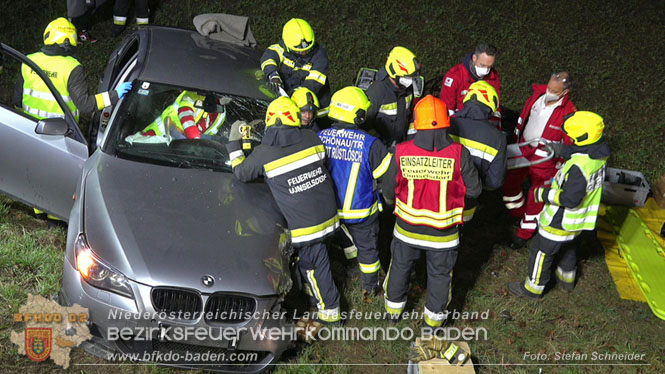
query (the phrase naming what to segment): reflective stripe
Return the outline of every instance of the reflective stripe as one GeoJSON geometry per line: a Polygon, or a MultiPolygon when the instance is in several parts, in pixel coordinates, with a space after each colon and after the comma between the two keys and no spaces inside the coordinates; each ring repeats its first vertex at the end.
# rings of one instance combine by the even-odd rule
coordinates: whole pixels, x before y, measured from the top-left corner
{"type": "Polygon", "coordinates": [[[384,305],[387,312],[393,315],[398,315],[404,310],[406,303],[406,301],[400,302],[393,302],[385,298],[384,301],[384,305]]]}
{"type": "Polygon", "coordinates": [[[464,138],[454,135],[449,135],[453,140],[465,146],[471,155],[482,159],[487,161],[492,162],[498,153],[499,151],[487,145],[470,139],[464,138]]]}
{"type": "Polygon", "coordinates": [[[543,263],[546,256],[545,252],[539,251],[538,250],[536,257],[534,265],[534,268],[532,272],[531,279],[536,284],[540,283],[540,278],[541,276],[543,263]]]}
{"type": "Polygon", "coordinates": [[[534,155],[541,157],[547,157],[549,154],[548,155],[547,151],[540,149],[536,149],[536,152],[535,150],[534,155]]]}
{"type": "Polygon", "coordinates": [[[352,165],[350,172],[343,204],[342,211],[350,211],[351,209],[352,202],[355,191],[360,167],[360,163],[354,162],[352,165]]]}
{"type": "Polygon", "coordinates": [[[338,212],[339,218],[344,219],[359,219],[371,216],[379,210],[379,205],[378,201],[375,201],[370,208],[362,209],[353,209],[345,210],[339,209],[338,212]]]}
{"type": "Polygon", "coordinates": [[[329,107],[319,109],[316,113],[316,118],[326,117],[328,115],[329,111],[329,107]]]}
{"type": "Polygon", "coordinates": [[[380,165],[376,167],[372,173],[373,174],[373,178],[376,179],[380,178],[381,176],[385,174],[389,167],[392,154],[388,153],[384,158],[380,164],[380,165]]]}
{"type": "Polygon", "coordinates": [[[181,111],[178,113],[178,117],[182,120],[184,116],[190,116],[194,117],[194,112],[193,110],[188,108],[188,109],[181,111]]]}
{"type": "MultiPolygon", "coordinates": [[[[239,156],[241,157],[237,157],[231,160],[231,164],[232,168],[234,168],[241,164],[245,160],[245,156],[243,155],[239,156]]],[[[240,152],[242,152],[241,150],[240,152]]]]}
{"type": "Polygon", "coordinates": [[[444,318],[445,320],[445,315],[442,311],[437,313],[430,311],[426,306],[424,309],[424,319],[427,324],[434,327],[438,327],[442,325],[444,318]]]}
{"type": "Polygon", "coordinates": [[[519,200],[523,198],[523,193],[521,192],[518,193],[520,194],[513,196],[503,196],[503,201],[506,202],[511,202],[519,200]]]}
{"type": "Polygon", "coordinates": [[[356,245],[352,245],[343,249],[344,253],[346,259],[352,259],[357,257],[358,252],[357,247],[354,246],[356,245]]]}
{"type": "Polygon", "coordinates": [[[380,262],[378,259],[376,262],[371,264],[367,264],[359,263],[360,269],[363,273],[369,274],[374,273],[380,270],[380,262]]]}
{"type": "Polygon", "coordinates": [[[576,270],[568,271],[563,271],[561,267],[557,267],[556,271],[556,275],[559,279],[560,280],[566,283],[574,283],[576,276],[576,270]]]}
{"type": "Polygon", "coordinates": [[[319,225],[291,230],[292,242],[295,243],[300,243],[322,238],[330,233],[334,232],[339,226],[339,217],[336,215],[319,225]]]}
{"type": "Polygon", "coordinates": [[[386,276],[382,285],[382,286],[384,290],[384,299],[386,300],[388,299],[387,292],[387,288],[389,281],[390,273],[392,265],[392,257],[391,259],[388,270],[386,273],[386,276]]]}
{"type": "Polygon", "coordinates": [[[145,25],[149,24],[149,18],[147,18],[137,17],[136,20],[137,25],[145,25]]]}
{"type": "Polygon", "coordinates": [[[318,71],[314,70],[310,70],[310,71],[309,75],[304,79],[307,80],[313,80],[321,84],[322,85],[324,85],[326,81],[326,75],[318,71]]]}
{"type": "Polygon", "coordinates": [[[229,157],[232,161],[239,157],[244,157],[244,154],[242,150],[237,150],[229,153],[229,157]]]}
{"type": "Polygon", "coordinates": [[[273,51],[277,53],[280,60],[280,63],[282,63],[284,59],[284,51],[282,47],[278,44],[274,44],[270,46],[269,45],[268,49],[273,51]]]}
{"type": "Polygon", "coordinates": [[[325,322],[331,323],[339,321],[341,319],[339,306],[335,308],[331,309],[322,309],[318,311],[318,315],[319,319],[325,322]]]}
{"type": "MultiPolygon", "coordinates": [[[[54,96],[49,92],[48,93],[44,92],[37,91],[29,88],[24,88],[23,90],[23,94],[31,96],[37,98],[56,102],[56,100],[54,96]]],[[[72,101],[71,97],[69,96],[61,96],[64,102],[66,103],[72,101]]]]}
{"type": "Polygon", "coordinates": [[[322,145],[318,145],[295,153],[291,155],[272,161],[264,165],[266,178],[272,178],[297,169],[302,167],[325,159],[325,147],[322,145]]]}
{"type": "Polygon", "coordinates": [[[277,63],[272,59],[268,59],[261,64],[261,69],[264,71],[266,66],[271,65],[277,66],[277,63]]]}
{"type": "Polygon", "coordinates": [[[452,343],[451,343],[447,349],[443,352],[442,351],[442,355],[447,361],[452,361],[455,356],[459,350],[460,348],[456,344],[452,343]]]}
{"type": "Polygon", "coordinates": [[[395,210],[395,214],[406,221],[412,224],[422,224],[431,226],[440,229],[446,228],[463,221],[463,208],[461,207],[440,213],[434,212],[424,209],[415,209],[407,205],[400,200],[396,200],[395,210]]]}
{"type": "Polygon", "coordinates": [[[525,201],[523,200],[518,201],[520,202],[512,203],[505,203],[506,208],[509,210],[521,208],[524,205],[525,201]]]}
{"type": "Polygon", "coordinates": [[[309,282],[315,298],[316,298],[318,302],[317,306],[319,310],[321,310],[325,309],[325,304],[316,279],[314,275],[315,271],[314,269],[311,269],[306,271],[307,278],[309,282]]]}
{"type": "Polygon", "coordinates": [[[115,16],[113,16],[113,18],[114,24],[119,25],[125,25],[127,20],[127,17],[115,16]]]}
{"type": "Polygon", "coordinates": [[[381,106],[378,112],[387,115],[396,115],[397,113],[397,102],[393,102],[395,103],[390,103],[382,105],[381,106]]]}
{"type": "Polygon", "coordinates": [[[435,236],[412,233],[405,230],[396,224],[393,233],[394,237],[406,243],[424,247],[427,247],[439,249],[453,248],[459,246],[459,234],[457,233],[446,236],[435,236]]]}
{"type": "Polygon", "coordinates": [[[575,238],[579,233],[579,231],[575,232],[570,232],[546,226],[540,225],[538,231],[539,234],[548,239],[553,241],[562,242],[569,241],[575,238]]]}
{"type": "MultiPolygon", "coordinates": [[[[550,189],[548,192],[547,197],[547,201],[550,203],[555,203],[556,199],[557,191],[560,191],[555,189],[550,189]]],[[[560,204],[556,204],[554,205],[558,205],[560,204]]]]}
{"type": "Polygon", "coordinates": [[[475,213],[477,207],[472,207],[474,208],[467,209],[463,211],[463,222],[466,222],[471,221],[475,213]]]}
{"type": "Polygon", "coordinates": [[[539,215],[531,215],[525,214],[523,219],[526,221],[536,221],[538,216],[539,215]]]}
{"type": "Polygon", "coordinates": [[[545,285],[540,285],[534,284],[528,277],[524,283],[524,288],[525,286],[526,290],[534,294],[540,295],[543,293],[545,285]]]}
{"type": "Polygon", "coordinates": [[[521,221],[520,222],[520,228],[526,230],[535,230],[537,227],[537,223],[533,222],[531,223],[527,223],[523,220],[521,221]]]}

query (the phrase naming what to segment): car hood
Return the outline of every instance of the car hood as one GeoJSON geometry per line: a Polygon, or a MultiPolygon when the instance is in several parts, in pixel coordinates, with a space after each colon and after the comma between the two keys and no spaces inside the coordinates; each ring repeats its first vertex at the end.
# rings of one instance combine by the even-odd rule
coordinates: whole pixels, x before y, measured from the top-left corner
{"type": "Polygon", "coordinates": [[[284,238],[285,223],[265,183],[241,183],[230,173],[152,165],[118,158],[103,154],[86,177],[84,197],[84,229],[92,251],[105,262],[137,282],[151,286],[171,286],[197,289],[204,293],[220,291],[247,293],[261,296],[276,294],[289,275],[287,260],[281,254],[279,247],[280,236],[284,238]],[[216,281],[212,287],[202,286],[203,275],[212,275],[216,281]]]}

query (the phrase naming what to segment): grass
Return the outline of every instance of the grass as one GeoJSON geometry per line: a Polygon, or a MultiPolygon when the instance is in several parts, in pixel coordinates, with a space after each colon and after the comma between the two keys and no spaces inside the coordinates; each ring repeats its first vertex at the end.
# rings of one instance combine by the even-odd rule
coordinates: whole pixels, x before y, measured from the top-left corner
{"type": "MultiPolygon", "coordinates": [[[[195,14],[221,12],[250,16],[252,29],[262,48],[278,40],[282,26],[290,17],[305,17],[315,29],[317,38],[327,48],[331,63],[330,78],[334,90],[351,84],[359,67],[379,67],[394,44],[409,47],[421,59],[426,80],[439,77],[471,51],[476,41],[487,40],[500,47],[496,66],[502,78],[502,104],[518,112],[531,94],[531,83],[545,83],[552,71],[564,69],[571,71],[573,82],[572,98],[578,109],[596,111],[605,118],[607,139],[613,151],[609,166],[642,171],[652,184],[665,170],[665,102],[662,97],[665,82],[661,67],[665,52],[665,34],[661,33],[665,10],[658,2],[586,1],[547,2],[520,0],[510,2],[462,1],[408,3],[393,1],[312,2],[301,0],[266,2],[230,2],[191,0],[151,1],[155,24],[192,28],[191,19],[195,14]]],[[[470,342],[478,373],[546,373],[665,373],[664,326],[644,304],[619,299],[593,234],[584,235],[580,247],[580,279],[575,292],[569,294],[555,288],[538,304],[508,296],[505,283],[525,277],[526,251],[512,251],[505,246],[511,229],[497,193],[485,195],[474,222],[465,228],[455,273],[451,309],[462,311],[491,311],[488,320],[454,320],[453,327],[485,327],[489,340],[470,342]],[[553,355],[560,352],[643,352],[649,367],[601,366],[493,366],[489,364],[523,364],[525,352],[553,355]]],[[[22,328],[10,318],[25,300],[28,292],[50,297],[59,287],[65,238],[65,230],[47,231],[44,223],[34,219],[26,206],[0,198],[0,363],[0,372],[38,372],[59,370],[50,362],[38,364],[17,355],[8,331],[22,328]]],[[[282,362],[295,366],[278,366],[275,373],[405,373],[405,366],[340,366],[336,364],[404,364],[409,350],[404,341],[380,342],[320,342],[310,346],[300,346],[285,356],[282,362]]],[[[34,2],[6,0],[0,28],[1,41],[27,53],[40,49],[43,28],[53,17],[65,15],[65,1],[42,0],[37,8],[34,2]]],[[[89,85],[94,88],[117,41],[110,36],[111,6],[107,3],[94,18],[91,32],[100,40],[94,45],[82,45],[77,53],[87,70],[89,85]]],[[[343,293],[343,309],[366,312],[383,310],[381,296],[367,303],[361,299],[358,279],[344,279],[341,255],[333,254],[333,272],[343,293]]],[[[151,373],[172,371],[154,366],[119,367],[79,366],[69,371],[97,373],[112,371],[151,373]]],[[[410,291],[408,307],[420,311],[424,303],[425,276],[422,262],[410,291]]],[[[0,102],[9,103],[18,66],[7,64],[0,78],[0,102]]],[[[75,349],[72,363],[100,364],[104,362],[75,349]]],[[[349,320],[348,327],[390,326],[387,322],[349,320]]],[[[382,260],[385,269],[389,259],[385,243],[390,236],[388,227],[382,235],[382,260]]],[[[421,322],[407,319],[396,326],[418,329],[421,322]]],[[[534,363],[551,364],[567,363],[548,360],[534,363]]]]}

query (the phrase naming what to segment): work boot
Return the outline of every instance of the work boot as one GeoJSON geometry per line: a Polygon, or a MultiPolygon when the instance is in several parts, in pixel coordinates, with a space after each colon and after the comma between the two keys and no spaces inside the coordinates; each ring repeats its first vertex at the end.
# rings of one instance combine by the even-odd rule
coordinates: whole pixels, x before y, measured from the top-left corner
{"type": "Polygon", "coordinates": [[[98,40],[90,34],[89,34],[87,30],[82,30],[78,32],[78,38],[81,43],[94,43],[98,40]]]}
{"type": "Polygon", "coordinates": [[[357,259],[357,258],[347,260],[345,265],[346,275],[347,278],[356,278],[360,276],[361,274],[359,263],[357,259]]]}
{"type": "Polygon", "coordinates": [[[382,289],[377,285],[375,285],[371,287],[364,286],[362,291],[362,295],[363,301],[371,301],[375,297],[381,293],[382,289]]]}
{"type": "Polygon", "coordinates": [[[113,23],[111,32],[113,37],[118,37],[125,29],[126,25],[122,25],[114,24],[113,23]]]}
{"type": "Polygon", "coordinates": [[[508,284],[508,288],[511,293],[517,296],[529,298],[533,300],[538,300],[543,296],[541,295],[537,295],[530,292],[524,287],[524,283],[522,282],[512,282],[508,284]]]}
{"type": "Polygon", "coordinates": [[[525,247],[527,241],[515,235],[514,234],[509,245],[510,248],[513,249],[517,250],[522,248],[525,247]]]}

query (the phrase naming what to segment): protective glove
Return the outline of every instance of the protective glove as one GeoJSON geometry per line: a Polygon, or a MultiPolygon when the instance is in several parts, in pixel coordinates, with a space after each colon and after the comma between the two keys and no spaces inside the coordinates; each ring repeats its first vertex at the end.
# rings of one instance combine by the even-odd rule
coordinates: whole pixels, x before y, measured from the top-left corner
{"type": "Polygon", "coordinates": [[[120,99],[128,92],[132,89],[132,82],[124,82],[117,86],[115,90],[118,96],[118,99],[120,99]]]}
{"type": "Polygon", "coordinates": [[[231,125],[231,128],[228,137],[228,141],[231,142],[238,141],[242,139],[242,135],[240,129],[241,126],[248,126],[245,121],[237,120],[231,125]]]}
{"type": "Polygon", "coordinates": [[[277,72],[274,72],[270,77],[269,83],[270,89],[275,95],[279,96],[281,95],[281,91],[283,91],[283,83],[281,78],[277,72]]]}
{"type": "Polygon", "coordinates": [[[440,352],[419,346],[415,346],[410,349],[408,357],[410,361],[416,362],[425,361],[432,359],[438,356],[440,352]]]}
{"type": "Polygon", "coordinates": [[[431,339],[425,340],[421,340],[421,347],[432,350],[436,351],[440,351],[445,348],[448,347],[449,343],[443,339],[435,338],[437,337],[432,337],[431,339]]]}
{"type": "Polygon", "coordinates": [[[543,193],[544,191],[542,187],[539,187],[534,190],[534,200],[536,203],[540,203],[544,202],[543,197],[543,193]]]}

